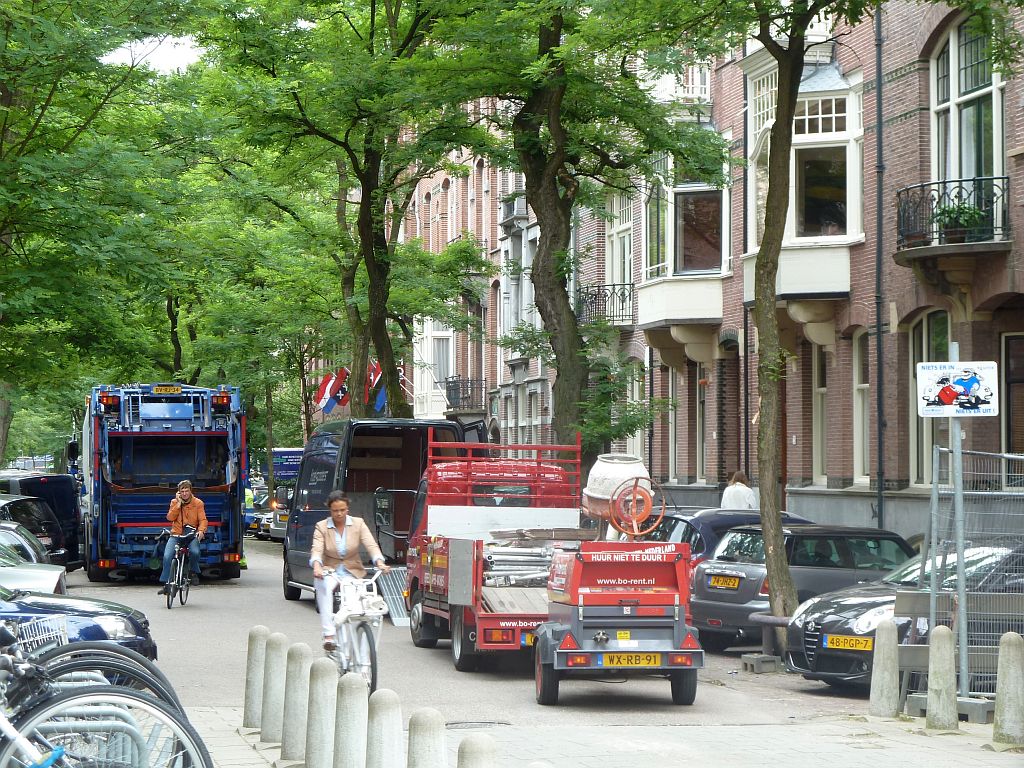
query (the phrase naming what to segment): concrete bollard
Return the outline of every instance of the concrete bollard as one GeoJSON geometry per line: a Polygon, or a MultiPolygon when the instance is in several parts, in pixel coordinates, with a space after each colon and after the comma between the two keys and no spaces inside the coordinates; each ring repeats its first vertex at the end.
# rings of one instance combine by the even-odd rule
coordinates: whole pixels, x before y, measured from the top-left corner
{"type": "Polygon", "coordinates": [[[408,752],[406,764],[407,768],[444,768],[447,764],[447,753],[445,733],[445,721],[440,712],[431,708],[421,708],[411,714],[408,729],[408,752]]]}
{"type": "Polygon", "coordinates": [[[956,670],[953,633],[949,627],[937,626],[929,634],[929,654],[926,727],[930,729],[951,730],[959,730],[956,670]]]}
{"type": "Polygon", "coordinates": [[[890,618],[880,622],[875,631],[870,688],[869,715],[886,718],[895,718],[899,711],[900,687],[898,657],[898,640],[895,622],[890,618]]]}
{"type": "Polygon", "coordinates": [[[328,658],[319,658],[312,662],[309,672],[309,682],[307,716],[305,735],[305,768],[333,768],[334,762],[333,752],[338,669],[336,663],[328,658]]]}
{"type": "Polygon", "coordinates": [[[266,626],[257,625],[250,628],[248,639],[246,674],[244,690],[243,728],[259,728],[260,726],[266,644],[270,631],[266,626]]]}
{"type": "Polygon", "coordinates": [[[280,743],[282,737],[284,692],[288,639],[283,633],[273,633],[267,638],[264,667],[260,723],[261,733],[260,742],[271,743],[280,743]]]}
{"type": "Polygon", "coordinates": [[[305,744],[307,720],[310,674],[313,653],[309,645],[302,643],[292,645],[288,650],[287,658],[283,713],[283,724],[280,756],[282,760],[303,760],[305,755],[305,744]]]}
{"type": "Polygon", "coordinates": [[[483,733],[469,734],[460,742],[458,750],[457,768],[494,768],[496,757],[496,745],[493,737],[483,733]]]}
{"type": "Polygon", "coordinates": [[[1014,632],[1007,632],[1001,637],[998,656],[996,693],[993,730],[993,741],[998,743],[1024,746],[1024,637],[1014,632]]]}
{"type": "Polygon", "coordinates": [[[369,696],[366,760],[366,768],[394,768],[400,765],[403,758],[403,731],[399,697],[394,691],[387,689],[379,689],[369,696]]]}
{"type": "Polygon", "coordinates": [[[334,741],[334,768],[365,768],[367,755],[368,693],[366,684],[360,676],[353,674],[346,674],[337,681],[337,700],[334,741]]]}

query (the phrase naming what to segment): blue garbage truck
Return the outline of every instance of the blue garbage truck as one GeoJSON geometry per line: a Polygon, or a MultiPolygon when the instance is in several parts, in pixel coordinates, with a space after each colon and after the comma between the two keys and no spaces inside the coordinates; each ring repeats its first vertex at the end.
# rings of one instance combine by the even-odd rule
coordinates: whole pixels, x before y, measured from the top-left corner
{"type": "Polygon", "coordinates": [[[91,582],[157,574],[162,554],[161,532],[170,526],[165,517],[179,481],[185,479],[192,481],[194,494],[204,502],[209,528],[202,544],[201,568],[207,578],[238,578],[243,555],[243,523],[244,491],[248,475],[245,413],[238,386],[208,388],[175,383],[119,385],[103,385],[92,388],[81,441],[83,478],[85,490],[84,514],[86,569],[91,582]]]}

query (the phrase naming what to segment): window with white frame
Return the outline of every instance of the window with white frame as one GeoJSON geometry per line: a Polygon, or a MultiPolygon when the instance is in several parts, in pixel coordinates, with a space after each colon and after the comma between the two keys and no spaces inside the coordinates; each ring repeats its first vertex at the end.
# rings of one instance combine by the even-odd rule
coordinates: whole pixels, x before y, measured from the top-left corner
{"type": "Polygon", "coordinates": [[[709,380],[706,366],[702,363],[697,363],[695,367],[696,374],[695,383],[696,387],[695,430],[695,478],[698,482],[706,480],[707,440],[706,397],[709,380]]]}
{"type": "MultiPolygon", "coordinates": [[[[859,86],[839,92],[802,94],[798,101],[795,112],[791,170],[790,212],[786,227],[785,240],[804,238],[843,237],[860,234],[862,193],[861,144],[863,135],[860,97],[853,97],[859,90],[859,86]]],[[[755,243],[759,244],[763,236],[768,183],[769,135],[768,126],[775,109],[775,95],[766,91],[775,76],[774,72],[754,80],[754,106],[750,118],[752,132],[757,138],[751,158],[754,182],[751,186],[751,203],[756,213],[751,226],[755,243]]]]}
{"type": "Polygon", "coordinates": [[[965,21],[953,28],[932,61],[934,138],[933,151],[935,178],[942,180],[959,178],[970,179],[1003,174],[1003,81],[998,72],[994,72],[986,52],[989,41],[986,36],[974,32],[965,21]]]}
{"type": "Polygon", "coordinates": [[[829,441],[828,418],[828,355],[824,347],[817,344],[812,344],[812,455],[813,479],[816,484],[827,484],[827,450],[829,441]]]}
{"type": "Polygon", "coordinates": [[[435,336],[432,340],[432,362],[435,386],[439,389],[444,390],[444,382],[450,376],[452,371],[451,348],[452,347],[451,338],[447,336],[435,336]]]}
{"type": "Polygon", "coordinates": [[[870,405],[871,389],[870,334],[863,330],[853,336],[853,437],[854,457],[853,476],[856,482],[866,482],[870,473],[870,427],[871,409],[870,405]]]}
{"type": "Polygon", "coordinates": [[[724,219],[723,191],[681,179],[672,179],[670,170],[666,168],[649,185],[645,208],[646,222],[646,257],[644,278],[648,280],[672,274],[717,273],[722,270],[725,245],[723,241],[724,219]]]}
{"type": "Polygon", "coordinates": [[[606,273],[608,284],[629,284],[633,283],[632,272],[632,199],[630,195],[620,193],[612,196],[609,205],[609,212],[612,216],[609,226],[606,273]]]}
{"type": "MultiPolygon", "coordinates": [[[[910,334],[911,353],[910,358],[910,395],[911,479],[914,484],[929,485],[934,481],[932,449],[935,444],[949,448],[949,420],[945,418],[923,418],[918,416],[917,397],[918,390],[916,372],[916,363],[948,360],[950,333],[949,315],[944,311],[938,310],[927,313],[913,324],[910,334]]],[[[949,481],[948,462],[940,468],[939,481],[945,483],[949,481]]]]}
{"type": "Polygon", "coordinates": [[[678,477],[677,465],[678,461],[678,413],[679,409],[678,396],[678,371],[674,368],[668,368],[668,395],[669,399],[668,418],[668,480],[673,483],[678,477]]]}
{"type": "MultiPolygon", "coordinates": [[[[644,403],[647,399],[644,390],[645,378],[644,374],[645,366],[640,360],[631,360],[630,380],[627,394],[628,400],[631,404],[644,403]]],[[[645,429],[640,429],[626,438],[626,453],[646,461],[645,446],[645,429]]]]}

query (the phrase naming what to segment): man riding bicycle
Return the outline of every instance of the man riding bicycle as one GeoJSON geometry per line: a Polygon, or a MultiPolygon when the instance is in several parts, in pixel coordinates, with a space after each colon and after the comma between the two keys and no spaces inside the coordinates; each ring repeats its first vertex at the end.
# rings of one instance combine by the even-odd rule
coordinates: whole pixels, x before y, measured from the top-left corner
{"type": "Polygon", "coordinates": [[[363,520],[349,515],[349,501],[347,495],[340,491],[332,491],[327,498],[330,517],[320,521],[315,526],[311,551],[310,564],[313,569],[315,591],[323,636],[324,650],[332,651],[336,649],[333,603],[333,593],[337,586],[337,580],[348,578],[363,578],[366,573],[360,553],[360,547],[365,548],[374,563],[385,573],[390,570],[376,541],[363,520]],[[325,579],[324,568],[335,569],[331,579],[325,579]]]}
{"type": "Polygon", "coordinates": [[[205,514],[204,502],[192,494],[192,483],[188,480],[182,480],[177,487],[177,494],[170,504],[167,520],[172,522],[171,534],[165,546],[160,580],[163,585],[157,594],[167,594],[169,589],[167,582],[170,578],[170,574],[175,552],[175,547],[179,540],[185,538],[185,526],[196,528],[196,533],[188,544],[193,582],[200,576],[200,543],[205,536],[208,524],[205,514]]]}

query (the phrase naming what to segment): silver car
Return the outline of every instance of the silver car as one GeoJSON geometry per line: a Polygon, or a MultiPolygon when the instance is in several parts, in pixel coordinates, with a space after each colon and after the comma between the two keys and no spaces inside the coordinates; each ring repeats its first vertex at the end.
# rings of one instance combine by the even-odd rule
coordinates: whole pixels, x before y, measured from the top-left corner
{"type": "MultiPolygon", "coordinates": [[[[701,647],[711,651],[722,650],[743,638],[760,639],[761,628],[749,619],[750,613],[769,611],[769,589],[761,526],[742,526],[728,531],[719,543],[712,559],[701,563],[695,571],[691,607],[694,626],[699,627],[701,647]]],[[[916,554],[913,548],[896,533],[872,528],[817,525],[785,525],[783,529],[786,552],[791,574],[800,601],[866,580],[875,580],[916,554]]]]}
{"type": "Polygon", "coordinates": [[[67,594],[66,583],[66,573],[63,566],[28,562],[13,548],[0,544],[0,586],[15,592],[33,592],[50,593],[63,595],[67,594]]]}

